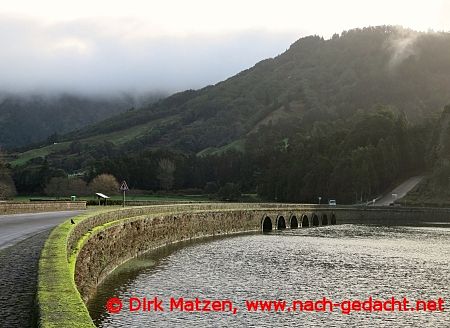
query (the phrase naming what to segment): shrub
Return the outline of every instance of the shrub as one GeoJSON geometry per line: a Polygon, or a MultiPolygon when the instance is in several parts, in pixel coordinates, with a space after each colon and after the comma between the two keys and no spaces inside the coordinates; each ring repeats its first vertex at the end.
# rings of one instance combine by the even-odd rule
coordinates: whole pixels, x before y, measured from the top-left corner
{"type": "Polygon", "coordinates": [[[89,189],[94,193],[102,193],[108,195],[114,194],[118,194],[119,192],[119,184],[114,176],[109,174],[101,174],[94,178],[89,185],[89,189]]]}

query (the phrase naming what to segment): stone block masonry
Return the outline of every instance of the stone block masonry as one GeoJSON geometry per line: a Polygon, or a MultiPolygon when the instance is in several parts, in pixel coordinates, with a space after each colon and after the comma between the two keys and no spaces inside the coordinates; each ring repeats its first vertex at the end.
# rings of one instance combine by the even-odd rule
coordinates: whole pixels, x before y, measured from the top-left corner
{"type": "Polygon", "coordinates": [[[82,210],[86,209],[86,201],[44,201],[42,202],[0,202],[0,215],[13,214],[27,213],[44,212],[59,211],[78,210],[82,210]]]}
{"type": "Polygon", "coordinates": [[[223,235],[254,231],[296,228],[311,228],[324,225],[341,224],[365,224],[432,225],[450,225],[450,209],[401,208],[379,207],[375,208],[343,206],[276,204],[229,204],[225,203],[211,204],[166,205],[128,208],[112,210],[102,209],[95,213],[85,213],[74,219],[75,225],[65,222],[53,230],[43,249],[39,265],[38,295],[37,300],[40,327],[95,327],[84,304],[95,292],[97,287],[115,268],[128,260],[155,248],[181,241],[218,235],[223,235]]]}

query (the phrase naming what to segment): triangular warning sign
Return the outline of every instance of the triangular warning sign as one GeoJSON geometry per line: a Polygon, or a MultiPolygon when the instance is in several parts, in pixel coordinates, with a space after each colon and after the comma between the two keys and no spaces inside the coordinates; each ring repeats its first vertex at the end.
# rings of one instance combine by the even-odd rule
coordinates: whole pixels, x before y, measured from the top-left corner
{"type": "Polygon", "coordinates": [[[123,181],[122,182],[120,188],[121,191],[125,191],[129,190],[129,189],[125,180],[123,181]]]}

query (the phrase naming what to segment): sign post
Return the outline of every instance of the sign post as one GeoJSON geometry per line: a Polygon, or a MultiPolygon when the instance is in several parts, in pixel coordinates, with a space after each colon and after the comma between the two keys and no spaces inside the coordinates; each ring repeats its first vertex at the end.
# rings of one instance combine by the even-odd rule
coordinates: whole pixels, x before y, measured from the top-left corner
{"type": "Polygon", "coordinates": [[[125,207],[126,193],[129,189],[125,180],[121,183],[120,189],[123,193],[123,207],[125,207]]]}

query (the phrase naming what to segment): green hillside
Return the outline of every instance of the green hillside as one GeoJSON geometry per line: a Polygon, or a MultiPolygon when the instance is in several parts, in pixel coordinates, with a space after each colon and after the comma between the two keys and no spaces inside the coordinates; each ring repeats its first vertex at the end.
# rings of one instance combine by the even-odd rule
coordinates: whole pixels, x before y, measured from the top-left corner
{"type": "Polygon", "coordinates": [[[2,94],[0,91],[0,147],[9,149],[34,145],[34,147],[45,142],[54,142],[59,141],[59,136],[69,132],[97,122],[126,111],[134,107],[141,102],[148,103],[158,98],[150,96],[138,101],[133,97],[124,95],[118,96],[86,96],[66,94],[40,95],[2,94]]]}
{"type": "Polygon", "coordinates": [[[197,153],[209,147],[221,147],[241,138],[262,124],[292,119],[310,121],[335,119],[351,115],[358,110],[368,110],[377,105],[391,106],[406,113],[409,120],[414,122],[439,111],[450,101],[450,60],[450,33],[433,34],[419,33],[394,27],[379,27],[345,32],[328,40],[315,36],[303,38],[292,45],[286,52],[275,58],[265,60],[227,80],[197,91],[187,91],[174,95],[146,108],[115,116],[107,120],[64,136],[61,141],[70,140],[93,140],[88,138],[95,136],[97,140],[107,140],[116,144],[125,141],[140,143],[143,147],[158,146],[162,145],[197,153]]]}
{"type": "Polygon", "coordinates": [[[433,130],[431,147],[427,153],[426,161],[429,163],[429,168],[430,174],[411,192],[401,201],[414,205],[450,206],[450,104],[444,110],[433,130]]]}
{"type": "Polygon", "coordinates": [[[314,199],[316,194],[343,194],[346,200],[369,197],[410,173],[428,168],[422,160],[413,161],[414,154],[424,157],[432,137],[430,133],[443,107],[450,102],[450,33],[420,33],[396,27],[383,26],[348,31],[327,40],[317,36],[305,37],[292,44],[286,52],[272,59],[265,60],[227,80],[200,90],[190,90],[176,94],[144,108],[114,116],[104,121],[62,136],[59,144],[15,154],[11,157],[19,190],[39,190],[48,178],[32,186],[23,181],[33,180],[39,170],[46,168],[47,175],[81,173],[88,179],[100,172],[109,172],[120,178],[126,178],[142,189],[158,190],[158,158],[170,158],[176,165],[174,188],[203,188],[208,181],[220,187],[228,183],[238,184],[243,191],[258,193],[272,199],[297,200],[301,198],[314,199]],[[277,187],[278,181],[288,180],[294,177],[304,187],[277,187]],[[291,168],[273,157],[295,159],[291,168]],[[351,167],[360,169],[364,166],[354,179],[351,167]],[[346,172],[339,182],[335,173],[346,172]],[[316,183],[318,178],[324,185],[319,188],[316,183]],[[310,185],[310,192],[305,192],[305,185],[310,185]],[[273,171],[283,176],[272,176],[273,171]]]}
{"type": "Polygon", "coordinates": [[[148,130],[149,144],[156,144],[171,138],[171,145],[187,150],[198,152],[208,147],[226,144],[251,131],[259,124],[290,117],[312,119],[330,116],[334,118],[349,115],[359,109],[369,109],[375,105],[390,105],[407,114],[410,120],[417,120],[433,112],[439,111],[450,99],[448,92],[450,85],[450,64],[448,60],[450,53],[450,34],[422,34],[390,27],[380,27],[347,32],[328,41],[316,36],[303,38],[295,43],[283,54],[273,59],[268,59],[225,81],[198,91],[187,91],[168,98],[150,107],[129,115],[125,114],[70,135],[70,138],[83,138],[90,135],[126,129],[164,117],[166,121],[158,125],[160,131],[148,130]],[[194,139],[190,144],[183,139],[189,135],[194,139]]]}

